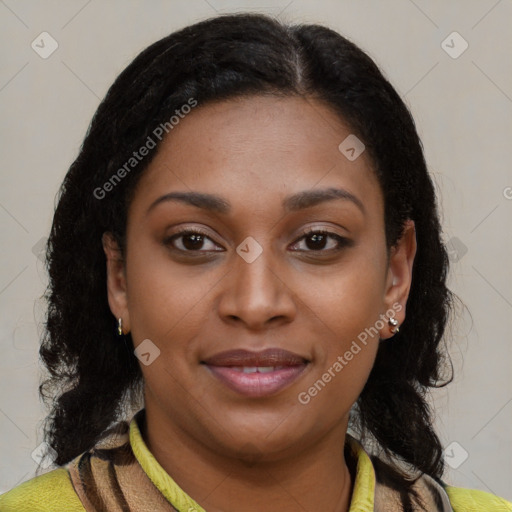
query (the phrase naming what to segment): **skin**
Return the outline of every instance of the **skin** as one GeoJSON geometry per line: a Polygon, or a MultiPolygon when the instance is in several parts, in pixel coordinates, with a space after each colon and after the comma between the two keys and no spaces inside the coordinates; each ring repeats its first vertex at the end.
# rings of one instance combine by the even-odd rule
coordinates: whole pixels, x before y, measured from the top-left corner
{"type": "Polygon", "coordinates": [[[395,315],[400,324],[404,321],[416,246],[414,225],[410,220],[399,243],[388,253],[385,241],[383,196],[366,152],[351,162],[337,148],[351,131],[329,107],[312,98],[253,96],[197,106],[170,132],[139,182],[128,212],[126,256],[124,260],[109,232],[102,237],[107,261],[108,298],[112,314],[122,318],[124,331],[131,332],[135,347],[148,338],[160,349],[160,355],[148,366],[141,364],[145,383],[146,422],[142,429],[148,448],[177,484],[209,512],[240,510],[241,503],[246,511],[348,511],[355,476],[349,471],[343,452],[349,412],[361,392],[372,368],[379,342],[394,336],[387,323],[307,405],[298,402],[298,394],[308,390],[350,347],[353,340],[396,303],[403,307],[395,315]],[[272,347],[285,348],[311,361],[296,381],[270,397],[251,398],[236,393],[215,377],[200,361],[218,352],[241,348],[256,351],[272,347]],[[347,199],[329,200],[299,211],[286,212],[281,204],[286,195],[331,187],[346,189],[361,201],[364,211],[347,199]],[[171,191],[219,194],[232,205],[231,213],[214,213],[177,201],[162,202],[146,213],[154,200],[171,191]],[[208,235],[191,256],[190,235],[166,242],[180,227],[199,228],[208,235]],[[249,264],[235,250],[250,235],[262,247],[262,254],[249,264]],[[336,252],[337,242],[333,237],[315,245],[305,229],[325,229],[352,242],[336,252]]]}

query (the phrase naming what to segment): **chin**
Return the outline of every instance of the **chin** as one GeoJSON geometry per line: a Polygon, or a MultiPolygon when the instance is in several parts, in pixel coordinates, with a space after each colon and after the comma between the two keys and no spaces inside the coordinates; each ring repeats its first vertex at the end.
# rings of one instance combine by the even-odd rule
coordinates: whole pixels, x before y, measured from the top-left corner
{"type": "Polygon", "coordinates": [[[297,431],[297,425],[285,427],[282,416],[269,424],[261,423],[249,427],[245,425],[238,428],[236,423],[230,423],[222,432],[216,431],[222,435],[222,439],[216,439],[218,445],[223,454],[251,463],[255,463],[259,461],[274,461],[292,454],[296,454],[299,446],[303,446],[308,433],[297,431]]]}

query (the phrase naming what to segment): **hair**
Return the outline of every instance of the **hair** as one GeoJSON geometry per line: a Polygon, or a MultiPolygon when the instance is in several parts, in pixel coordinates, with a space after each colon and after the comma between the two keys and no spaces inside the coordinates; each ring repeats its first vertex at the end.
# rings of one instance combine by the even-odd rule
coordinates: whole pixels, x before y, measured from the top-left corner
{"type": "Polygon", "coordinates": [[[124,258],[127,211],[138,181],[157,151],[153,150],[116,184],[102,200],[92,192],[108,181],[152,135],[155,128],[166,121],[193,98],[200,104],[256,95],[297,96],[323,102],[336,113],[364,143],[384,197],[385,232],[388,251],[399,241],[408,218],[415,222],[417,246],[407,307],[407,318],[391,342],[380,343],[375,363],[350,419],[361,437],[368,436],[393,460],[399,486],[406,490],[411,488],[407,473],[399,469],[400,461],[439,480],[444,472],[442,446],[433,428],[432,411],[426,399],[429,388],[444,386],[454,378],[441,382],[447,357],[441,343],[454,298],[446,285],[448,257],[442,240],[435,193],[413,118],[402,100],[371,58],[356,45],[332,29],[316,24],[288,25],[264,14],[241,13],[217,16],[180,29],[146,48],[118,75],[94,115],[76,160],[72,163],[61,186],[46,250],[49,283],[45,296],[48,308],[40,355],[49,374],[39,387],[41,397],[52,405],[44,427],[46,443],[56,452],[55,463],[61,465],[94,446],[123,414],[125,405],[139,395],[143,380],[129,333],[122,344],[116,334],[116,321],[109,307],[106,290],[106,263],[101,237],[106,230],[114,234],[124,258]]]}

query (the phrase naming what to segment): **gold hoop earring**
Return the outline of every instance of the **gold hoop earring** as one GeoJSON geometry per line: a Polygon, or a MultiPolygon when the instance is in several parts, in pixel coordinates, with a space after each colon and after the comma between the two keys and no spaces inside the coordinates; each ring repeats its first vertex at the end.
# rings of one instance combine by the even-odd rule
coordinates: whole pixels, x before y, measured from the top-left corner
{"type": "Polygon", "coordinates": [[[124,334],[122,328],[122,318],[119,318],[118,321],[118,325],[117,332],[119,336],[122,336],[124,334]]]}

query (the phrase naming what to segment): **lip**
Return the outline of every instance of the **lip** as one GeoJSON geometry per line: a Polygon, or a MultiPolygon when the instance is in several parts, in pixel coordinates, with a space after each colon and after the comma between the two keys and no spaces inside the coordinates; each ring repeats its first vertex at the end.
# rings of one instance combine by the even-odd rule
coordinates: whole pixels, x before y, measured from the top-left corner
{"type": "Polygon", "coordinates": [[[232,390],[242,395],[253,397],[263,397],[272,395],[292,384],[302,373],[309,362],[305,357],[283,349],[272,348],[259,352],[253,352],[242,349],[234,350],[219,353],[201,362],[210,370],[211,374],[232,390]]]}

